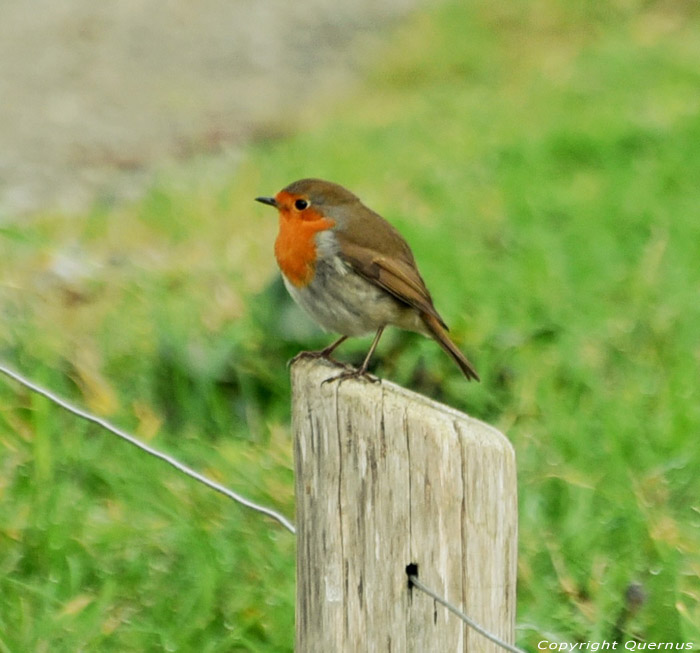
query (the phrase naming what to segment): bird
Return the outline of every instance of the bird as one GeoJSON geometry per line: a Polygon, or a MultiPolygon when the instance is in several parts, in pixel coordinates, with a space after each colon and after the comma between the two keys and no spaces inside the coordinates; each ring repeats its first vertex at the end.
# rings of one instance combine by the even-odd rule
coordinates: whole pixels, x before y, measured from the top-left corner
{"type": "Polygon", "coordinates": [[[274,253],[286,287],[292,298],[323,330],[338,333],[341,337],[320,351],[299,354],[328,359],[338,346],[349,338],[375,332],[375,337],[363,362],[358,369],[335,378],[366,375],[370,360],[386,327],[392,325],[433,338],[454,361],[468,380],[480,380],[474,366],[448,336],[448,327],[434,306],[432,298],[420,274],[410,247],[397,229],[381,216],[363,204],[357,196],[339,184],[315,178],[305,178],[291,183],[273,196],[255,197],[256,201],[277,209],[279,214],[279,230],[274,246],[274,253]]]}

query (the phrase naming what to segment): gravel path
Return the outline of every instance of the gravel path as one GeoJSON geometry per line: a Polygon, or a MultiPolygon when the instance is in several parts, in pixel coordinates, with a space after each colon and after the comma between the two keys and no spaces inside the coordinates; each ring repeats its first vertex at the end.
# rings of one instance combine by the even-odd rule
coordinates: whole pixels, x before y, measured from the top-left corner
{"type": "Polygon", "coordinates": [[[153,0],[121,0],[109,3],[86,0],[3,0],[0,12],[0,221],[39,209],[81,210],[99,196],[121,199],[137,196],[150,172],[168,160],[241,146],[265,125],[295,113],[306,102],[313,101],[315,88],[325,88],[330,79],[351,76],[368,43],[377,42],[387,24],[409,11],[419,0],[153,0]]]}

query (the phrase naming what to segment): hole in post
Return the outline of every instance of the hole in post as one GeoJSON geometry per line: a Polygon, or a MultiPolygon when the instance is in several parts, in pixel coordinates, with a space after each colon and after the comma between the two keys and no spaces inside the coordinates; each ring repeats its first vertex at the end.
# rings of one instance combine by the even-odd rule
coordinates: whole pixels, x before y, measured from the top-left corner
{"type": "Polygon", "coordinates": [[[406,566],[406,573],[408,577],[408,588],[412,590],[413,584],[411,576],[418,577],[418,563],[411,563],[406,566]]]}

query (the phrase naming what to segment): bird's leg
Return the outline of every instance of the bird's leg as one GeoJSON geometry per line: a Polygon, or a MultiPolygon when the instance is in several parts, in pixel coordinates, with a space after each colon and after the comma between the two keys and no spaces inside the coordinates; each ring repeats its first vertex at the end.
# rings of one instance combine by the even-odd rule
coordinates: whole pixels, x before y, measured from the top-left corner
{"type": "Polygon", "coordinates": [[[332,352],[349,337],[344,335],[319,352],[317,352],[319,358],[324,358],[329,359],[332,352]]]}
{"type": "Polygon", "coordinates": [[[341,382],[349,378],[353,378],[364,377],[373,383],[379,382],[379,379],[367,373],[369,362],[378,344],[385,327],[383,326],[378,329],[370,348],[362,364],[359,369],[344,372],[337,376],[326,379],[322,382],[322,385],[328,382],[335,381],[341,382]]]}
{"type": "Polygon", "coordinates": [[[344,335],[323,349],[318,351],[302,351],[295,356],[289,361],[288,366],[300,359],[305,358],[317,359],[321,358],[336,362],[330,356],[333,351],[349,337],[344,335]]]}
{"type": "Polygon", "coordinates": [[[358,377],[366,374],[369,362],[373,354],[377,347],[382,334],[385,327],[383,326],[378,329],[374,339],[368,352],[361,366],[358,371],[358,377]]]}

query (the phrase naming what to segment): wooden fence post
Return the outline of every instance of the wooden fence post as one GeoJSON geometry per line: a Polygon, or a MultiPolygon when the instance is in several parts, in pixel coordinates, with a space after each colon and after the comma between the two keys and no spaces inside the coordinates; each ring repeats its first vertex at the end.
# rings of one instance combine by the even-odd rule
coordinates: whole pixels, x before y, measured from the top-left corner
{"type": "Polygon", "coordinates": [[[514,638],[517,538],[516,468],[513,449],[505,436],[487,424],[388,382],[374,383],[355,379],[321,385],[322,381],[339,371],[325,362],[303,359],[294,364],[292,371],[296,487],[297,561],[296,648],[297,653],[390,652],[441,653],[495,651],[500,650],[418,589],[409,589],[406,566],[416,564],[419,579],[493,633],[511,644],[514,638]]]}

